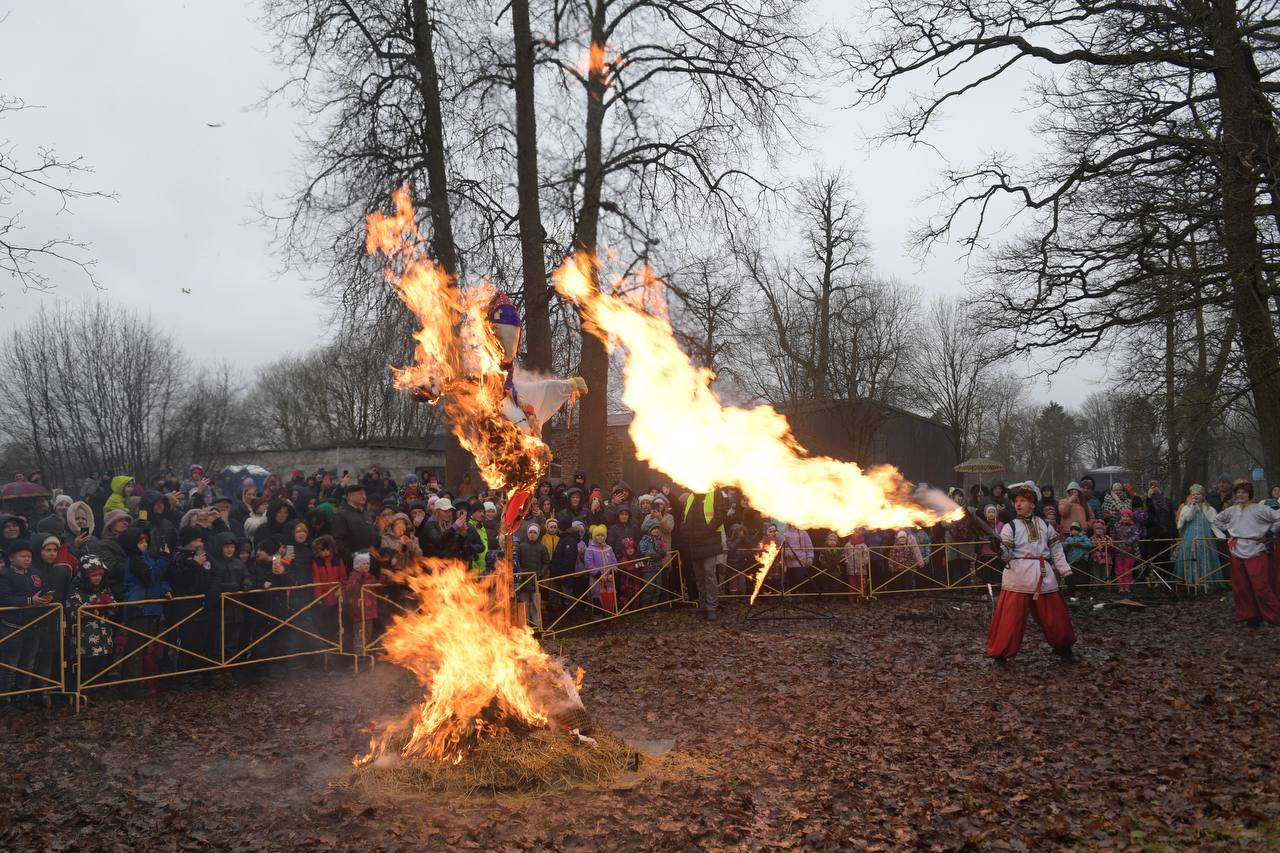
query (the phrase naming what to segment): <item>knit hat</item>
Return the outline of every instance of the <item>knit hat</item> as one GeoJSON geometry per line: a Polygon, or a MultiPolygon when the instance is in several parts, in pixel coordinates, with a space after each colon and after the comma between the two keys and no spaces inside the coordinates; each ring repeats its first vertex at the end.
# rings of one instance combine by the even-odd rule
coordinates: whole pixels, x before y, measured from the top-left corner
{"type": "Polygon", "coordinates": [[[1132,508],[1128,507],[1123,507],[1120,511],[1120,515],[1123,519],[1124,517],[1133,518],[1134,512],[1132,508]]]}
{"type": "Polygon", "coordinates": [[[180,547],[185,546],[196,540],[204,540],[207,534],[205,529],[197,526],[185,526],[180,529],[178,535],[178,543],[180,547]]]}
{"type": "Polygon", "coordinates": [[[105,565],[97,555],[90,554],[80,558],[79,563],[79,571],[87,575],[98,572],[105,573],[107,570],[105,565]]]}
{"type": "Polygon", "coordinates": [[[104,528],[109,530],[115,523],[122,519],[127,520],[131,520],[131,516],[123,510],[117,509],[107,511],[104,517],[104,528]]]}
{"type": "Polygon", "coordinates": [[[630,537],[626,537],[621,540],[620,545],[623,550],[634,549],[636,546],[635,540],[630,537]]]}
{"type": "Polygon", "coordinates": [[[541,534],[541,528],[536,524],[532,524],[527,527],[526,532],[526,536],[537,536],[541,534]]]}
{"type": "Polygon", "coordinates": [[[58,494],[53,501],[53,506],[56,507],[61,505],[65,505],[69,506],[73,503],[73,499],[69,496],[64,494],[58,494]]]}
{"type": "Polygon", "coordinates": [[[46,536],[40,537],[40,545],[41,549],[51,544],[61,547],[61,539],[55,535],[50,535],[46,536]]]}
{"type": "Polygon", "coordinates": [[[224,503],[230,506],[233,502],[232,498],[226,495],[216,495],[210,505],[211,506],[215,506],[219,504],[224,503]]]}
{"type": "Polygon", "coordinates": [[[497,511],[496,505],[491,501],[485,501],[482,508],[486,511],[497,511]]]}
{"type": "Polygon", "coordinates": [[[14,554],[21,551],[34,552],[31,542],[21,539],[13,541],[9,548],[8,554],[10,558],[14,554]]]}
{"type": "Polygon", "coordinates": [[[581,533],[586,533],[586,526],[584,522],[580,520],[573,520],[571,524],[571,528],[575,529],[581,533]]]}
{"type": "Polygon", "coordinates": [[[590,528],[590,534],[593,539],[597,536],[602,535],[607,535],[607,527],[604,525],[592,525],[590,528]]]}
{"type": "Polygon", "coordinates": [[[1082,526],[1079,521],[1072,521],[1070,525],[1070,529],[1075,530],[1082,530],[1082,526]]]}
{"type": "Polygon", "coordinates": [[[1074,490],[1075,491],[1083,491],[1079,483],[1075,481],[1071,481],[1066,487],[1066,491],[1069,493],[1074,490]]]}
{"type": "Polygon", "coordinates": [[[659,520],[652,518],[647,518],[641,525],[643,532],[647,533],[653,529],[658,528],[660,524],[659,520]]]}
{"type": "Polygon", "coordinates": [[[370,565],[370,555],[368,551],[362,551],[354,552],[352,559],[353,568],[363,568],[367,569],[370,565]]]}
{"type": "Polygon", "coordinates": [[[558,522],[555,518],[548,518],[546,522],[546,531],[548,534],[560,532],[558,522]]]}

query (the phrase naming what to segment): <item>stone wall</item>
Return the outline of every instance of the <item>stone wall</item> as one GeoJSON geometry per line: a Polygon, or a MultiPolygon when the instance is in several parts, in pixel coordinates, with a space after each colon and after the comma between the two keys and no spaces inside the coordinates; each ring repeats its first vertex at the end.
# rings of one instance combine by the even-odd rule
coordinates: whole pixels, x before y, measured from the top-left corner
{"type": "Polygon", "coordinates": [[[287,479],[289,472],[298,468],[309,474],[322,467],[338,476],[344,469],[352,472],[373,467],[390,470],[394,478],[398,479],[409,472],[442,475],[444,468],[444,455],[440,450],[380,445],[366,446],[342,446],[285,450],[243,450],[226,454],[232,466],[251,464],[260,466],[287,479]]]}

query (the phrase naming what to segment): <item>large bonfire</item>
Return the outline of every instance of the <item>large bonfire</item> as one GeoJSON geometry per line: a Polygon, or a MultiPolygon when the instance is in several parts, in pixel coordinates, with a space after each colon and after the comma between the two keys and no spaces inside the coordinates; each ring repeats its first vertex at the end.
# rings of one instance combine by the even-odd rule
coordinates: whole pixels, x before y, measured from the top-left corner
{"type": "MultiPolygon", "coordinates": [[[[864,472],[856,464],[807,455],[791,433],[785,418],[769,407],[740,408],[722,405],[710,387],[712,374],[694,366],[679,347],[667,319],[662,284],[647,271],[635,282],[616,280],[601,288],[594,260],[577,255],[553,274],[558,292],[580,309],[584,328],[625,354],[624,402],[635,412],[630,431],[639,456],[680,484],[698,491],[735,486],[761,511],[789,522],[846,533],[861,525],[882,528],[932,522],[958,512],[945,498],[910,496],[898,472],[887,466],[864,472]]],[[[385,637],[386,656],[415,674],[427,693],[402,723],[387,726],[356,764],[369,765],[393,756],[439,766],[466,765],[488,743],[517,736],[565,732],[559,743],[579,743],[588,718],[577,693],[582,673],[570,676],[564,664],[545,653],[530,629],[510,618],[509,564],[482,580],[472,577],[460,563],[427,560],[399,578],[416,597],[418,607],[395,619],[385,637]]],[[[397,385],[444,406],[450,424],[490,485],[515,491],[529,488],[545,472],[551,454],[535,430],[520,429],[510,419],[510,366],[489,322],[495,291],[486,284],[462,288],[427,257],[406,187],[393,194],[394,213],[369,216],[367,249],[386,256],[386,279],[420,321],[414,365],[395,371],[397,385]]],[[[763,549],[756,593],[777,553],[776,547],[763,549]]]]}

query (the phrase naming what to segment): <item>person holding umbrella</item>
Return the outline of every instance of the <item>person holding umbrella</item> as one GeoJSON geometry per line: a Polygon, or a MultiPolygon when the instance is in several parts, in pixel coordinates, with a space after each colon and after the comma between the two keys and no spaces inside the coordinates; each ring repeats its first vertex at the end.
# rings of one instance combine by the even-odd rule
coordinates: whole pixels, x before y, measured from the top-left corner
{"type": "Polygon", "coordinates": [[[1034,610],[1036,619],[1047,642],[1064,662],[1074,661],[1073,646],[1076,640],[1067,607],[1060,590],[1058,579],[1072,574],[1058,532],[1034,512],[1040,496],[1033,482],[1025,482],[1010,487],[1009,492],[1014,504],[1015,516],[999,533],[1002,555],[1006,563],[1002,575],[1001,588],[989,630],[986,649],[987,656],[993,658],[997,666],[1003,666],[1020,651],[1029,612],[1034,610]]]}

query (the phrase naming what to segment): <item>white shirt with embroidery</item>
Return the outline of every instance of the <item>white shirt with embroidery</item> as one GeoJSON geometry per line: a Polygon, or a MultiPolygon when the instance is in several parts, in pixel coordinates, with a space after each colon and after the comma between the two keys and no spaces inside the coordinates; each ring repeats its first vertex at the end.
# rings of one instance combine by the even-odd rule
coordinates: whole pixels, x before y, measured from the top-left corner
{"type": "Polygon", "coordinates": [[[1057,573],[1069,574],[1071,570],[1064,553],[1058,533],[1043,519],[1033,516],[1029,518],[1018,518],[1003,527],[1000,533],[1003,556],[1007,562],[1002,574],[1001,589],[1023,593],[1048,593],[1058,590],[1057,573]]]}
{"type": "Polygon", "coordinates": [[[1267,553],[1265,538],[1272,527],[1280,523],[1280,511],[1274,510],[1264,504],[1250,503],[1246,505],[1234,505],[1220,512],[1212,521],[1213,527],[1230,537],[1230,549],[1232,554],[1242,560],[1256,557],[1267,553]]]}

